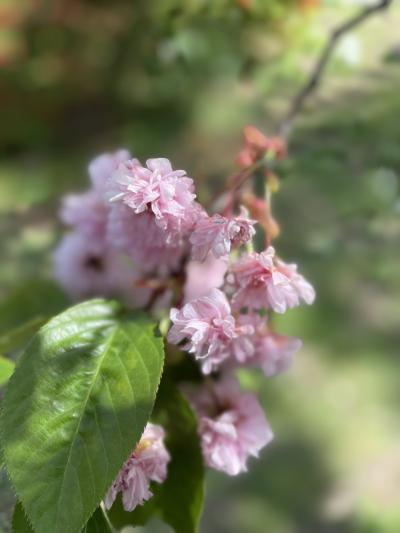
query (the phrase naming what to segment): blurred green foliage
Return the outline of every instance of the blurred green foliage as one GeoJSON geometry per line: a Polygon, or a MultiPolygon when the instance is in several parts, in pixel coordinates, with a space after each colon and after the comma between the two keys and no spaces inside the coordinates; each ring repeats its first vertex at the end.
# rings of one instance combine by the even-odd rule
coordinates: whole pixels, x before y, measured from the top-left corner
{"type": "Polygon", "coordinates": [[[11,150],[44,145],[56,148],[70,140],[71,131],[78,132],[82,139],[96,131],[99,125],[109,127],[119,120],[140,116],[163,115],[156,123],[170,118],[177,125],[189,115],[196,97],[212,79],[214,83],[241,75],[250,76],[264,59],[265,34],[282,32],[289,5],[296,0],[184,0],[137,0],[97,1],[87,0],[23,1],[16,3],[10,0],[2,8],[9,23],[0,43],[0,55],[3,65],[1,95],[5,105],[3,118],[9,125],[0,132],[0,141],[11,150]]]}
{"type": "MultiPolygon", "coordinates": [[[[250,474],[234,479],[211,473],[203,531],[215,533],[393,533],[400,531],[399,492],[400,464],[399,387],[400,247],[400,131],[398,124],[400,109],[398,46],[399,6],[384,17],[376,17],[345,40],[334,56],[321,86],[296,125],[288,159],[276,169],[282,177],[281,191],[274,201],[274,211],[282,226],[282,235],[275,245],[286,260],[295,260],[317,289],[318,299],[312,308],[295,310],[276,320],[277,329],[303,338],[304,346],[291,373],[267,382],[259,375],[242,373],[243,384],[259,390],[276,435],[274,444],[250,465],[250,474]]],[[[41,300],[30,296],[31,279],[51,276],[51,251],[61,234],[55,217],[61,193],[85,187],[85,164],[95,153],[125,145],[141,158],[162,154],[196,178],[201,198],[206,200],[232,170],[234,155],[240,144],[240,128],[250,122],[272,133],[295,91],[304,81],[330,27],[358,7],[334,0],[315,10],[306,7],[319,2],[244,0],[76,1],[7,1],[0,5],[1,20],[9,21],[0,38],[2,123],[0,129],[0,208],[1,290],[3,297],[17,297],[12,316],[0,318],[3,323],[25,319],[29,302],[50,302],[52,306],[63,305],[48,286],[41,300]]],[[[13,500],[4,476],[0,481],[0,530],[13,500]]],[[[156,522],[145,531],[162,531],[156,522]]]]}

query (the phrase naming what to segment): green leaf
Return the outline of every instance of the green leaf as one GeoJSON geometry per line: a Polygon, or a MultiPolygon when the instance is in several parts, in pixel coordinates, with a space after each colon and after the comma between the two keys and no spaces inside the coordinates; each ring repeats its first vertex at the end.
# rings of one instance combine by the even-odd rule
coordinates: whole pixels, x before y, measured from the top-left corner
{"type": "Polygon", "coordinates": [[[12,533],[34,533],[32,528],[23,509],[21,502],[17,502],[14,510],[12,522],[12,533]]]}
{"type": "Polygon", "coordinates": [[[36,532],[78,533],[96,508],[138,440],[151,414],[163,366],[163,339],[156,335],[154,324],[144,316],[124,316],[118,303],[101,300],[93,300],[75,306],[57,316],[41,329],[24,352],[8,385],[2,408],[1,427],[5,464],[23,506],[36,532]]]}
{"type": "Polygon", "coordinates": [[[168,476],[157,495],[158,502],[157,504],[161,511],[162,518],[174,529],[175,533],[194,533],[198,531],[203,507],[204,495],[204,468],[197,428],[197,420],[190,406],[187,401],[177,388],[171,385],[165,385],[160,391],[160,400],[166,412],[163,424],[167,433],[166,445],[171,455],[171,461],[168,468],[168,476]]]}
{"type": "MultiPolygon", "coordinates": [[[[98,507],[82,531],[82,533],[113,533],[113,529],[109,523],[102,509],[98,507]]],[[[12,533],[35,533],[31,526],[20,502],[17,503],[14,510],[12,524],[12,533]]]]}
{"type": "Polygon", "coordinates": [[[8,359],[1,356],[0,357],[0,386],[4,385],[8,381],[14,370],[15,365],[14,362],[8,359]]]}

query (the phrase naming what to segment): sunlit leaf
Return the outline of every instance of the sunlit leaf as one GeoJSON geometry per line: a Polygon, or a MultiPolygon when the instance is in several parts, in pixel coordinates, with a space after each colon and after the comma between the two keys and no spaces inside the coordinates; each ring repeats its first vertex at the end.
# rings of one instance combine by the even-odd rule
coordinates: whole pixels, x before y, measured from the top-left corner
{"type": "Polygon", "coordinates": [[[152,411],[163,363],[163,340],[156,335],[154,324],[143,315],[125,316],[118,303],[101,300],[92,300],[69,309],[53,319],[39,331],[25,351],[8,386],[2,408],[1,427],[5,463],[18,495],[33,526],[38,532],[78,533],[96,508],[138,440],[152,411]]]}
{"type": "MultiPolygon", "coordinates": [[[[108,522],[104,513],[101,508],[98,507],[86,525],[82,530],[82,533],[113,533],[113,529],[108,522]]],[[[35,533],[31,526],[20,502],[17,502],[14,510],[12,524],[12,533],[35,533]]]]}

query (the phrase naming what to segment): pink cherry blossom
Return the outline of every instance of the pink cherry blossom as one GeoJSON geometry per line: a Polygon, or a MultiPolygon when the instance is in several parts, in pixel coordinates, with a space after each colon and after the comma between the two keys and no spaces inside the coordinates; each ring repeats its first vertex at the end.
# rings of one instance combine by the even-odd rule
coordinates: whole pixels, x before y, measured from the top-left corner
{"type": "Polygon", "coordinates": [[[75,228],[89,236],[95,238],[99,238],[105,234],[107,220],[108,206],[100,195],[94,190],[90,190],[80,194],[71,194],[64,196],[60,212],[60,218],[63,223],[71,228],[75,228]]]}
{"type": "Polygon", "coordinates": [[[226,378],[219,382],[205,385],[196,392],[188,392],[189,399],[198,415],[199,423],[198,427],[204,459],[208,466],[231,475],[236,475],[247,470],[247,461],[250,456],[258,457],[260,450],[272,440],[273,434],[257,398],[253,393],[241,392],[237,381],[231,378],[226,378]]]}
{"type": "Polygon", "coordinates": [[[165,433],[161,426],[148,423],[136,448],[118,475],[106,496],[105,501],[105,508],[110,509],[120,491],[122,494],[122,500],[125,511],[131,512],[139,505],[150,499],[153,495],[149,489],[150,482],[154,481],[158,483],[163,483],[167,476],[167,466],[170,460],[170,456],[164,444],[165,433]]]}
{"type": "Polygon", "coordinates": [[[200,359],[203,373],[208,374],[219,367],[230,354],[230,345],[233,339],[252,330],[236,326],[229,303],[224,293],[218,289],[213,288],[206,295],[187,303],[179,310],[175,308],[171,309],[170,317],[173,324],[168,335],[169,343],[178,344],[185,340],[182,349],[194,355],[196,359],[200,359]]]}
{"type": "Polygon", "coordinates": [[[190,230],[201,211],[198,204],[194,201],[195,197],[193,180],[186,176],[186,172],[182,170],[173,170],[168,158],[148,159],[145,167],[141,166],[137,160],[130,161],[120,164],[112,179],[114,184],[113,188],[118,191],[111,199],[112,202],[121,201],[137,214],[148,212],[152,213],[158,226],[165,231],[167,240],[175,240],[190,230]]]}
{"type": "Polygon", "coordinates": [[[204,296],[213,288],[220,288],[223,284],[225,275],[228,268],[228,263],[226,259],[217,259],[210,253],[203,262],[193,261],[189,261],[186,266],[186,279],[184,287],[184,302],[186,303],[199,297],[204,296]]]}
{"type": "Polygon", "coordinates": [[[83,193],[77,194],[69,194],[63,198],[60,214],[60,219],[64,224],[80,231],[94,238],[105,235],[109,205],[108,201],[105,197],[105,192],[108,186],[108,181],[113,173],[121,162],[128,159],[131,156],[127,150],[120,150],[114,153],[100,155],[91,162],[88,168],[89,174],[92,184],[92,188],[83,193]]]}
{"type": "Polygon", "coordinates": [[[194,354],[196,358],[202,358],[207,357],[220,350],[221,345],[229,341],[236,335],[235,330],[235,320],[231,313],[230,306],[226,297],[223,292],[218,289],[212,289],[207,295],[196,299],[185,304],[180,310],[175,308],[171,309],[170,317],[173,324],[168,335],[168,339],[171,343],[178,344],[185,340],[186,342],[182,349],[194,354]]]}
{"type": "Polygon", "coordinates": [[[237,318],[236,322],[241,327],[242,335],[238,336],[232,340],[230,347],[230,356],[225,365],[228,368],[234,368],[238,366],[245,366],[249,365],[249,362],[254,360],[256,349],[256,339],[261,328],[263,327],[265,320],[258,315],[252,314],[240,314],[237,318]]]}
{"type": "Polygon", "coordinates": [[[75,231],[64,236],[54,254],[54,275],[58,282],[71,297],[75,300],[96,296],[111,297],[118,296],[131,307],[140,307],[146,304],[150,296],[149,289],[136,287],[136,282],[140,276],[138,271],[131,262],[108,248],[102,239],[96,239],[83,233],[75,231]]]}
{"type": "Polygon", "coordinates": [[[255,221],[248,219],[243,209],[240,216],[229,218],[216,214],[210,217],[201,217],[198,221],[193,232],[190,237],[190,241],[192,245],[192,258],[199,261],[204,261],[210,251],[218,258],[228,255],[231,251],[231,247],[237,247],[251,240],[255,233],[254,227],[255,221]]]}
{"type": "Polygon", "coordinates": [[[291,366],[295,353],[301,348],[302,344],[301,340],[297,338],[285,336],[270,332],[269,334],[261,335],[256,339],[255,346],[255,355],[252,364],[261,368],[266,376],[272,376],[284,372],[291,366]]]}
{"type": "Polygon", "coordinates": [[[276,312],[281,313],[300,304],[302,298],[306,303],[311,304],[315,297],[315,292],[311,285],[298,273],[295,265],[288,265],[281,261],[276,259],[274,248],[270,246],[267,250],[261,253],[253,253],[245,256],[232,266],[233,283],[236,290],[232,302],[235,309],[246,307],[250,309],[272,308],[276,312]]]}
{"type": "Polygon", "coordinates": [[[112,204],[108,217],[107,232],[107,240],[111,247],[132,258],[137,267],[147,273],[157,273],[163,276],[179,268],[185,249],[185,244],[180,240],[173,242],[167,242],[164,231],[156,223],[151,213],[146,212],[136,215],[128,206],[121,204],[112,204]]]}
{"type": "Polygon", "coordinates": [[[119,164],[130,159],[130,154],[128,150],[124,149],[120,149],[115,152],[102,154],[98,156],[89,163],[88,171],[92,186],[98,194],[103,195],[106,191],[108,187],[108,181],[114,171],[118,168],[119,164]]]}

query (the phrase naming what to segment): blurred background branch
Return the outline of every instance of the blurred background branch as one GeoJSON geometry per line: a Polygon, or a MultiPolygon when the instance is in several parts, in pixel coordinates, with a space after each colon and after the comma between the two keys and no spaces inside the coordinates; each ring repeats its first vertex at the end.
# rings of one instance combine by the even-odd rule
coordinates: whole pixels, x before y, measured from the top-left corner
{"type": "Polygon", "coordinates": [[[285,117],[282,121],[278,129],[280,135],[286,139],[290,136],[294,121],[299,113],[302,111],[306,101],[317,88],[320,83],[327,65],[340,39],[346,34],[375,14],[386,9],[392,4],[393,0],[382,0],[374,5],[368,6],[360,10],[360,12],[350,18],[337,27],[332,31],[305,84],[298,92],[293,99],[285,117]]]}

